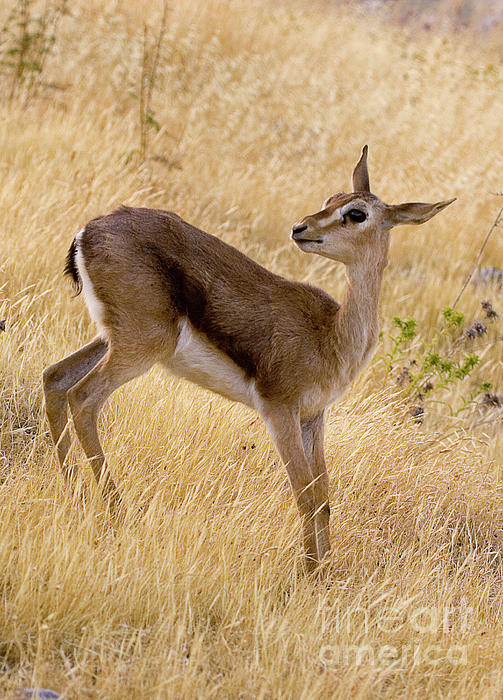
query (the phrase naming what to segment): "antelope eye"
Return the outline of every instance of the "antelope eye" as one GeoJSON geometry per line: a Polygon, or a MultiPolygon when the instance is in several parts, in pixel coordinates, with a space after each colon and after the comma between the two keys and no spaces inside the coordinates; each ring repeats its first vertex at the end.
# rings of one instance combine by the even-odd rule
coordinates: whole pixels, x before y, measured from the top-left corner
{"type": "Polygon", "coordinates": [[[347,214],[351,221],[357,222],[359,223],[365,221],[367,217],[365,213],[363,211],[356,209],[351,209],[347,214]]]}

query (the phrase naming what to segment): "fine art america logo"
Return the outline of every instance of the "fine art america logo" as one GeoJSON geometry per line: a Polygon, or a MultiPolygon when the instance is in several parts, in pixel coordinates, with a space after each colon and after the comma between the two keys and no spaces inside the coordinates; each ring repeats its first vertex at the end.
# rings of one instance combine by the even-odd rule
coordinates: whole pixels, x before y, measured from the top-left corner
{"type": "Polygon", "coordinates": [[[326,644],[320,648],[319,659],[324,666],[374,665],[378,667],[386,667],[409,668],[415,666],[437,666],[441,664],[452,666],[459,666],[467,663],[467,646],[459,642],[470,627],[473,610],[463,599],[460,604],[442,608],[423,606],[376,616],[376,612],[360,607],[345,612],[339,607],[336,612],[336,631],[348,640],[356,633],[371,640],[353,644],[349,642],[340,641],[334,644],[326,644]],[[408,642],[386,643],[379,643],[380,633],[405,638],[408,642]]]}

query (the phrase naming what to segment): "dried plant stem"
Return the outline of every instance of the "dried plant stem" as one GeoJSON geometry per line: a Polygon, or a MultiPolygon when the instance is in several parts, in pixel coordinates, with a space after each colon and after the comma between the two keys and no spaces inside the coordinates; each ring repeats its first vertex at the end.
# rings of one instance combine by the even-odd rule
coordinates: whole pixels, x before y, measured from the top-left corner
{"type": "Polygon", "coordinates": [[[157,37],[154,49],[154,53],[150,69],[150,78],[147,83],[147,105],[150,104],[153,88],[155,84],[159,62],[161,49],[164,38],[166,32],[168,7],[167,0],[164,0],[160,28],[157,37]]]}
{"type": "Polygon", "coordinates": [[[455,308],[467,286],[472,278],[474,273],[477,268],[484,250],[489,239],[493,232],[500,224],[503,220],[503,207],[501,207],[488,232],[480,248],[474,264],[470,272],[464,282],[461,289],[451,307],[455,308]]]}
{"type": "Polygon", "coordinates": [[[141,71],[139,105],[140,131],[140,152],[143,160],[146,156],[148,145],[149,118],[152,114],[151,109],[151,103],[153,91],[156,83],[162,44],[166,33],[168,7],[167,0],[163,0],[163,8],[159,30],[152,51],[149,47],[148,32],[148,27],[147,23],[144,24],[143,35],[143,45],[141,71]]]}
{"type": "Polygon", "coordinates": [[[29,5],[28,0],[22,0],[19,4],[19,17],[18,24],[21,29],[21,34],[18,51],[16,67],[12,76],[11,87],[9,95],[9,100],[12,100],[16,92],[16,88],[21,81],[23,76],[23,70],[27,48],[29,44],[27,38],[29,18],[29,5]]]}
{"type": "Polygon", "coordinates": [[[143,30],[143,46],[141,72],[140,85],[139,108],[140,130],[140,149],[141,157],[144,158],[146,150],[147,144],[146,122],[145,111],[146,95],[145,84],[147,72],[148,52],[148,34],[147,25],[145,22],[143,30]]]}
{"type": "MultiPolygon", "coordinates": [[[[58,4],[48,9],[46,13],[41,19],[41,32],[46,38],[45,44],[43,48],[40,52],[39,60],[40,70],[40,75],[43,72],[51,45],[55,41],[60,22],[63,16],[67,11],[68,0],[61,0],[58,4]]],[[[34,83],[34,75],[32,75],[30,87],[33,91],[34,83]]]]}

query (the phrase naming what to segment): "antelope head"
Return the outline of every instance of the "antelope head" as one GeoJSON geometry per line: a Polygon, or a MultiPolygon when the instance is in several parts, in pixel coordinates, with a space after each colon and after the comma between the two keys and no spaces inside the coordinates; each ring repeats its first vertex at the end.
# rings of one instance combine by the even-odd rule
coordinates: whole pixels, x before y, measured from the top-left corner
{"type": "Polygon", "coordinates": [[[455,200],[453,199],[432,204],[428,203],[406,203],[398,205],[388,205],[371,193],[367,163],[368,146],[364,146],[361,156],[353,171],[352,179],[353,193],[337,193],[326,199],[320,212],[301,218],[292,228],[291,238],[302,251],[321,255],[343,263],[348,266],[380,259],[386,262],[389,239],[389,232],[392,227],[403,224],[423,224],[455,200]]]}

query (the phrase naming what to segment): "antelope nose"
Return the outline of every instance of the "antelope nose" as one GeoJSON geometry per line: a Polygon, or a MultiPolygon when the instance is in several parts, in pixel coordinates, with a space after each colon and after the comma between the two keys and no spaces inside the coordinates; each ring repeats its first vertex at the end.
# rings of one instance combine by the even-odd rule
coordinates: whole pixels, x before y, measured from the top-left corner
{"type": "Polygon", "coordinates": [[[294,240],[298,238],[300,234],[307,230],[308,227],[307,224],[302,224],[298,225],[294,225],[292,228],[292,237],[294,240]]]}

